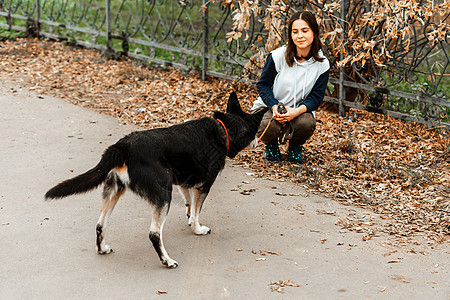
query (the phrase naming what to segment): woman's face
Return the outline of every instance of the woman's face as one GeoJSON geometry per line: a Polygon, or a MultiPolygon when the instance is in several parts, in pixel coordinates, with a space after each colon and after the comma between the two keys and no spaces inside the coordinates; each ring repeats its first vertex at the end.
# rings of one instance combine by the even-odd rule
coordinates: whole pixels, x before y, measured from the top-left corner
{"type": "Polygon", "coordinates": [[[297,48],[297,54],[300,56],[308,56],[312,44],[314,40],[314,34],[306,21],[300,19],[292,22],[292,31],[291,33],[292,39],[297,48]]]}

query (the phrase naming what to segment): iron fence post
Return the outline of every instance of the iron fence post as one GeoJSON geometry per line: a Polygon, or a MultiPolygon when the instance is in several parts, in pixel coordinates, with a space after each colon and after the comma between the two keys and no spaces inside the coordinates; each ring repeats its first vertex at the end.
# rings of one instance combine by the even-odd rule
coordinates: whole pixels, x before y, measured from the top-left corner
{"type": "Polygon", "coordinates": [[[111,39],[111,0],[106,0],[106,42],[107,52],[109,52],[112,50],[111,39]]]}
{"type": "MultiPolygon", "coordinates": [[[[344,101],[346,96],[345,93],[344,81],[345,79],[345,65],[344,65],[339,68],[339,116],[344,117],[345,115],[345,109],[343,101],[344,101]]],[[[345,47],[347,34],[346,36],[347,24],[346,20],[347,18],[347,0],[341,0],[341,9],[340,20],[342,31],[343,29],[342,36],[343,38],[342,47],[345,47]]],[[[340,60],[341,62],[344,58],[344,53],[340,52],[340,60]]]]}
{"type": "Polygon", "coordinates": [[[204,29],[203,32],[203,41],[202,62],[202,80],[206,80],[207,76],[208,66],[208,57],[207,59],[208,51],[208,38],[209,34],[208,13],[208,0],[202,0],[203,16],[204,29]]]}

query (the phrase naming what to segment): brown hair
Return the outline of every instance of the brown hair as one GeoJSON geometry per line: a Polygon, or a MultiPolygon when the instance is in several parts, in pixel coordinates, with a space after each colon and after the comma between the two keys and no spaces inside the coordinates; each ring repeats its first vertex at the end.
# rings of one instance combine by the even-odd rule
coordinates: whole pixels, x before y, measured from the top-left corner
{"type": "Polygon", "coordinates": [[[319,52],[322,48],[322,44],[320,40],[320,31],[315,16],[311,12],[307,11],[300,11],[293,14],[288,23],[288,41],[285,56],[286,61],[290,68],[292,67],[297,53],[296,46],[293,41],[292,36],[292,29],[294,21],[298,20],[302,20],[306,22],[312,30],[314,35],[314,39],[311,46],[310,52],[306,59],[313,57],[317,61],[321,62],[325,59],[319,56],[319,52]]]}

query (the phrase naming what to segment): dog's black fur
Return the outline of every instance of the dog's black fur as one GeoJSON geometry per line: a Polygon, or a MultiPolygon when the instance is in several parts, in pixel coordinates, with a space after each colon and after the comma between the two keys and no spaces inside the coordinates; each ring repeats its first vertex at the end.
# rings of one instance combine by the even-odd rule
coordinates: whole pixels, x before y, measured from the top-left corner
{"type": "Polygon", "coordinates": [[[204,201],[213,183],[225,164],[226,156],[232,158],[253,141],[265,110],[255,114],[248,114],[242,111],[235,92],[229,96],[226,113],[214,112],[213,118],[204,118],[169,127],[136,132],[129,134],[107,149],[98,164],[92,169],[72,179],[67,180],[50,189],[45,195],[46,199],[60,198],[89,191],[104,183],[102,212],[97,224],[97,241],[96,246],[98,254],[106,254],[112,251],[104,242],[105,231],[107,220],[119,198],[128,188],[149,202],[153,208],[153,216],[149,237],[163,264],[174,268],[179,264],[169,257],[162,243],[162,230],[170,205],[173,185],[178,185],[185,199],[190,224],[195,234],[210,234],[210,229],[199,224],[198,217],[204,201]],[[216,120],[222,120],[223,125],[216,120]]]}

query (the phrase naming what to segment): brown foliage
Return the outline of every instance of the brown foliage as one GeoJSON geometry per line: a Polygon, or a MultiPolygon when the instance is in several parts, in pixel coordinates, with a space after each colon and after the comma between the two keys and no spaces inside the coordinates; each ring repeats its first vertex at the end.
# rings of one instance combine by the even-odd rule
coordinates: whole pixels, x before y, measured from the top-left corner
{"type": "MultiPolygon", "coordinates": [[[[412,63],[406,55],[414,50],[418,41],[427,41],[430,46],[445,40],[450,27],[448,17],[450,9],[450,1],[386,0],[369,1],[353,0],[347,0],[348,12],[345,22],[341,20],[341,1],[337,0],[323,1],[303,1],[306,9],[315,13],[322,32],[322,41],[330,51],[329,55],[337,58],[343,53],[343,57],[336,66],[349,66],[356,62],[362,75],[369,79],[373,76],[373,68],[380,68],[386,65],[408,65],[412,63]]],[[[272,1],[260,0],[236,0],[228,2],[234,7],[233,29],[228,35],[229,40],[247,36],[252,21],[262,15],[261,21],[264,25],[268,35],[264,43],[264,48],[253,47],[254,55],[246,67],[250,69],[261,69],[263,65],[266,54],[278,47],[287,39],[281,35],[285,32],[286,19],[296,11],[302,9],[299,3],[286,0],[276,0],[272,1]]]]}

